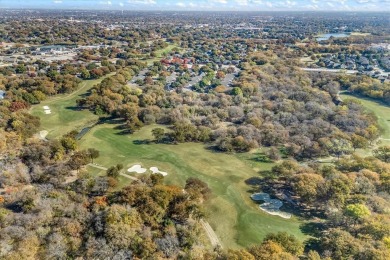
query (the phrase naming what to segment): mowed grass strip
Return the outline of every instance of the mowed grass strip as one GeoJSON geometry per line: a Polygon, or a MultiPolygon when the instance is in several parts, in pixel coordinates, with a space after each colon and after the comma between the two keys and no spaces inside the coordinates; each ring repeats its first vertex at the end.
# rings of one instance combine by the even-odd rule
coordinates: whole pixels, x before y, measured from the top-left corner
{"type": "Polygon", "coordinates": [[[40,117],[41,121],[41,130],[45,130],[48,131],[48,138],[58,138],[67,133],[73,130],[78,130],[79,132],[83,128],[97,121],[99,117],[87,110],[77,110],[76,104],[76,100],[81,98],[84,95],[95,85],[100,83],[105,78],[111,75],[114,75],[114,72],[96,80],[85,80],[81,82],[77,90],[69,94],[59,95],[53,98],[49,98],[37,105],[34,105],[31,110],[31,114],[40,117]],[[47,106],[51,109],[51,114],[45,114],[43,106],[47,106]]]}
{"type": "Polygon", "coordinates": [[[151,58],[146,60],[148,65],[148,66],[153,65],[153,64],[155,61],[159,61],[163,58],[175,48],[182,49],[176,44],[169,43],[168,46],[162,49],[155,51],[156,56],[155,58],[151,58]]]}
{"type": "Polygon", "coordinates": [[[100,157],[95,162],[106,167],[121,163],[125,166],[125,170],[135,164],[139,164],[148,169],[155,166],[169,174],[165,179],[168,184],[184,185],[187,178],[196,177],[207,183],[214,194],[206,206],[207,219],[221,240],[224,246],[228,248],[236,248],[261,242],[265,235],[271,232],[286,231],[301,239],[305,237],[300,230],[300,220],[293,218],[288,220],[262,212],[250,198],[250,187],[244,182],[250,177],[260,177],[258,169],[267,170],[271,168],[273,164],[266,164],[243,158],[252,156],[240,156],[218,153],[205,149],[204,145],[199,143],[188,143],[176,145],[164,144],[156,144],[152,142],[145,144],[145,140],[153,141],[151,130],[157,126],[147,126],[132,135],[120,135],[118,130],[114,129],[115,125],[104,124],[95,127],[80,140],[80,145],[83,149],[91,147],[100,150],[100,157]]]}
{"type": "Polygon", "coordinates": [[[343,100],[350,99],[357,100],[369,111],[373,113],[377,116],[379,125],[382,131],[381,134],[380,145],[390,145],[390,106],[380,102],[368,98],[360,97],[345,93],[341,94],[340,95],[341,99],[343,100]]]}

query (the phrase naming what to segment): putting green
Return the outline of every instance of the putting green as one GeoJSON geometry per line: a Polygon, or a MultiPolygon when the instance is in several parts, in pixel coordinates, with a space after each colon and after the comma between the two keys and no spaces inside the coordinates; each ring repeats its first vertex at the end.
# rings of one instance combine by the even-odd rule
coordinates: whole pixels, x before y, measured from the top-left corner
{"type": "Polygon", "coordinates": [[[54,98],[50,98],[31,108],[31,114],[41,117],[41,130],[46,130],[48,133],[47,138],[57,138],[73,130],[77,130],[79,131],[83,128],[92,124],[98,120],[98,116],[95,115],[88,110],[76,111],[76,100],[86,93],[95,85],[101,82],[104,78],[115,73],[112,73],[96,80],[89,80],[80,82],[78,89],[70,94],[58,95],[54,98]],[[51,114],[44,114],[44,108],[46,105],[51,109],[51,114]]]}
{"type": "MultiPolygon", "coordinates": [[[[176,145],[148,143],[144,140],[153,140],[151,130],[157,126],[147,126],[132,135],[118,135],[119,130],[114,129],[115,125],[105,125],[95,126],[90,132],[86,134],[80,142],[81,148],[93,147],[100,150],[100,157],[95,162],[106,167],[119,163],[123,164],[126,169],[135,164],[140,164],[146,168],[154,166],[169,174],[165,179],[168,184],[184,185],[186,179],[190,177],[196,177],[206,182],[212,190],[213,196],[206,206],[207,219],[219,237],[226,248],[236,248],[261,242],[265,235],[271,232],[286,231],[301,239],[305,239],[300,230],[300,221],[294,217],[288,220],[266,214],[259,209],[257,204],[250,199],[250,187],[244,182],[249,178],[259,176],[258,169],[266,170],[271,168],[273,164],[266,164],[254,161],[255,154],[246,154],[245,158],[223,153],[218,153],[205,149],[204,145],[199,143],[188,143],[176,145]]],[[[103,170],[96,174],[104,174],[103,170]]],[[[134,172],[133,176],[138,176],[134,172]]]]}

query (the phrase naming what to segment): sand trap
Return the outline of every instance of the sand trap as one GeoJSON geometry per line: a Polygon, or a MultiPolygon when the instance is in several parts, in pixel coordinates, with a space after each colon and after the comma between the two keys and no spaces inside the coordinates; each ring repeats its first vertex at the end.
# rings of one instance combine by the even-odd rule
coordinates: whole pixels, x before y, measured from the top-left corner
{"type": "Polygon", "coordinates": [[[268,210],[261,207],[261,206],[260,204],[260,209],[271,215],[277,216],[281,217],[285,219],[289,219],[293,216],[289,213],[283,212],[279,210],[273,211],[275,210],[268,210]]]}
{"type": "Polygon", "coordinates": [[[150,171],[154,172],[152,173],[154,174],[158,173],[164,176],[166,176],[169,174],[166,172],[158,171],[160,170],[156,167],[152,167],[151,166],[150,171]]]}
{"type": "Polygon", "coordinates": [[[46,114],[51,114],[51,111],[49,106],[43,106],[44,112],[46,114]]]}
{"type": "Polygon", "coordinates": [[[259,208],[264,211],[271,215],[276,215],[286,219],[291,219],[292,215],[288,213],[280,211],[280,209],[283,205],[283,201],[276,199],[270,199],[270,198],[269,194],[265,193],[256,193],[251,195],[251,198],[255,201],[263,201],[265,202],[260,205],[259,204],[259,208]]]}
{"type": "Polygon", "coordinates": [[[148,170],[146,168],[142,168],[142,166],[137,164],[138,165],[134,165],[126,171],[129,171],[127,172],[133,173],[131,172],[140,173],[144,173],[148,170]]]}
{"type": "Polygon", "coordinates": [[[48,131],[44,130],[43,130],[39,132],[39,135],[41,139],[45,139],[48,133],[48,131]]]}

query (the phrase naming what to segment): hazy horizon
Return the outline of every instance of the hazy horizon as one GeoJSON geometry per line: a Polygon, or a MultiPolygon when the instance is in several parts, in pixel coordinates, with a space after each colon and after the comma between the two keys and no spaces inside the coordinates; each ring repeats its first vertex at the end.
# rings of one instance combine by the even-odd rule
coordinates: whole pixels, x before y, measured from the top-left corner
{"type": "Polygon", "coordinates": [[[354,12],[390,12],[390,0],[329,0],[325,1],[313,0],[234,0],[206,0],[194,1],[172,0],[38,0],[34,1],[28,0],[18,0],[14,1],[8,0],[0,0],[0,8],[7,9],[60,9],[99,10],[121,10],[144,11],[269,11],[308,11],[331,12],[349,11],[354,12]]]}

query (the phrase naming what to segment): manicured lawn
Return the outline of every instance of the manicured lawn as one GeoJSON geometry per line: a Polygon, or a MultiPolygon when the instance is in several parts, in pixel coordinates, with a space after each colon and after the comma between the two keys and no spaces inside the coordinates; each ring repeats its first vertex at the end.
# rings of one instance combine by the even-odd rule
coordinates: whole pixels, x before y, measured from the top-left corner
{"type": "Polygon", "coordinates": [[[103,78],[96,80],[89,80],[81,82],[78,90],[70,94],[59,95],[53,98],[50,98],[32,107],[31,112],[32,114],[40,117],[41,121],[41,130],[47,130],[49,133],[47,137],[50,138],[57,138],[73,130],[80,130],[85,127],[92,124],[98,120],[98,117],[89,111],[85,110],[81,111],[75,111],[76,101],[79,98],[95,85],[101,82],[103,78]],[[43,107],[48,105],[52,114],[45,114],[43,107]]]}
{"type": "Polygon", "coordinates": [[[166,54],[172,51],[176,47],[180,49],[180,47],[176,44],[169,44],[167,47],[156,51],[156,57],[151,59],[147,59],[146,62],[147,60],[148,65],[152,65],[154,61],[159,61],[166,56],[166,54]]]}
{"type": "Polygon", "coordinates": [[[340,96],[343,100],[348,99],[352,99],[359,100],[364,107],[369,111],[373,113],[377,116],[379,125],[380,125],[382,131],[381,136],[381,145],[390,145],[390,106],[387,105],[383,103],[378,102],[372,99],[354,96],[346,93],[342,93],[344,94],[340,94],[340,96]]]}
{"type": "Polygon", "coordinates": [[[165,179],[168,184],[184,185],[186,179],[190,177],[196,177],[206,182],[213,191],[213,196],[206,206],[207,219],[222,241],[226,248],[246,246],[261,242],[265,235],[270,232],[285,231],[295,235],[301,239],[305,238],[300,229],[301,222],[295,218],[286,220],[276,216],[272,216],[262,212],[258,207],[249,197],[251,188],[244,181],[252,177],[260,177],[259,170],[266,170],[271,168],[273,164],[261,163],[253,160],[255,154],[233,155],[222,153],[216,153],[205,148],[203,144],[195,143],[189,143],[176,145],[147,143],[141,141],[152,140],[151,130],[157,126],[146,126],[133,135],[118,135],[119,130],[114,129],[115,125],[104,124],[95,127],[83,137],[80,143],[81,148],[93,147],[99,150],[101,155],[95,162],[106,167],[119,163],[123,164],[126,169],[135,164],[140,164],[147,169],[153,166],[170,173],[165,179]]]}

